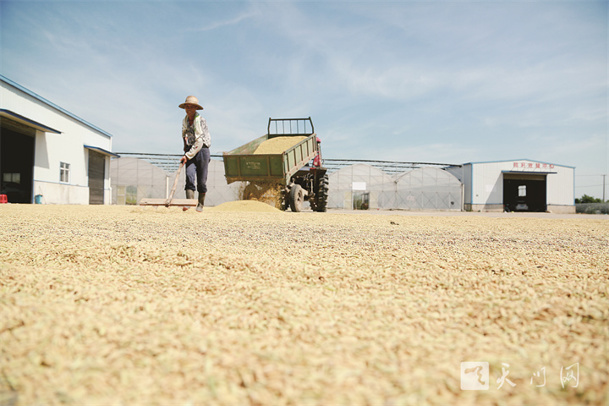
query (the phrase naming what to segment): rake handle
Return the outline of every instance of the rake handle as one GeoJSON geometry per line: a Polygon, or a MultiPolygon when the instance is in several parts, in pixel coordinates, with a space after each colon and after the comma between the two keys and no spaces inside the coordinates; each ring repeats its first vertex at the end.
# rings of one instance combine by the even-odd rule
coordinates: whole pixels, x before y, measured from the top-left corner
{"type": "Polygon", "coordinates": [[[180,165],[176,174],[173,186],[169,196],[166,202],[165,206],[168,207],[170,206],[172,200],[175,193],[179,177],[181,170],[184,165],[184,163],[180,163],[180,165]]]}

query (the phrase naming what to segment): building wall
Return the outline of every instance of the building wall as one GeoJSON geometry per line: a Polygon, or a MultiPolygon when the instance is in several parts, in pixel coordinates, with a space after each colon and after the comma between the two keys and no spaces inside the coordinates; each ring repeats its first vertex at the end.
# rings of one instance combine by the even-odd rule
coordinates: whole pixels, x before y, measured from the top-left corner
{"type": "Polygon", "coordinates": [[[574,188],[574,168],[555,165],[556,175],[547,175],[548,199],[548,205],[557,206],[574,206],[575,193],[574,188]]]}
{"type": "Polygon", "coordinates": [[[467,168],[469,169],[470,177],[469,197],[465,202],[475,205],[488,205],[490,206],[503,204],[503,188],[500,163],[495,162],[493,163],[471,164],[467,164],[467,168]]]}
{"type": "MultiPolygon", "coordinates": [[[[33,176],[33,196],[42,194],[42,202],[50,204],[89,204],[88,175],[88,151],[83,145],[95,146],[110,152],[112,148],[112,139],[109,135],[86,124],[57,109],[48,103],[33,96],[0,80],[0,89],[2,97],[2,108],[24,116],[61,132],[58,134],[37,130],[35,138],[35,152],[33,176]],[[70,176],[68,182],[60,182],[60,161],[70,164],[70,176]]],[[[111,204],[111,190],[109,174],[109,157],[107,157],[104,185],[104,204],[111,204]]]]}

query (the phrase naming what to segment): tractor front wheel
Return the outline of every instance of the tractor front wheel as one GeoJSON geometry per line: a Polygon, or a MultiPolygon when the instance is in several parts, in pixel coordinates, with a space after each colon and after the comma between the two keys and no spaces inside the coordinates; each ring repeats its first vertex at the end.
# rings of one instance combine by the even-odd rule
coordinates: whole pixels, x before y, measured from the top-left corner
{"type": "Polygon", "coordinates": [[[290,190],[289,194],[290,200],[290,207],[293,212],[301,212],[302,206],[304,199],[304,191],[300,185],[294,184],[290,190]]]}

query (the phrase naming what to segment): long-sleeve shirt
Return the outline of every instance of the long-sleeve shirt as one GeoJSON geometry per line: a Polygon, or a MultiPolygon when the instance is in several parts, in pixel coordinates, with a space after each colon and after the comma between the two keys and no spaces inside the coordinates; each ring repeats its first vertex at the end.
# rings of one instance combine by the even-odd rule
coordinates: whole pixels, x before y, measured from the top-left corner
{"type": "Polygon", "coordinates": [[[206,120],[197,113],[194,118],[192,127],[189,123],[188,116],[185,117],[182,123],[182,135],[185,145],[190,148],[185,152],[185,156],[190,160],[204,147],[209,148],[211,145],[211,138],[206,121],[206,120]]]}

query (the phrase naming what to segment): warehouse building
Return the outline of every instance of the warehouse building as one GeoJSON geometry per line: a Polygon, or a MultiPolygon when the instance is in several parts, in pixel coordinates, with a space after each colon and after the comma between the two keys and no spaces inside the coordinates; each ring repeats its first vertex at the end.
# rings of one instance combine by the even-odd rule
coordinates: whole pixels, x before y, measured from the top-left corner
{"type": "Polygon", "coordinates": [[[0,194],[7,195],[9,203],[84,204],[111,204],[111,189],[109,171],[110,157],[117,155],[112,153],[112,136],[104,131],[5,77],[0,75],[0,194]]]}
{"type": "Polygon", "coordinates": [[[574,194],[574,167],[526,159],[485,162],[471,162],[458,167],[447,168],[446,170],[454,174],[464,185],[464,211],[517,211],[567,213],[575,213],[574,194]]]}

